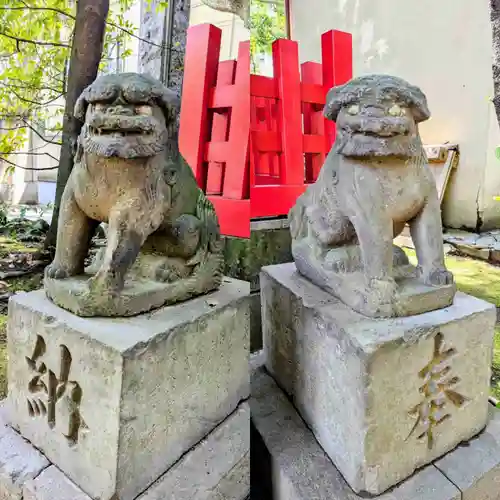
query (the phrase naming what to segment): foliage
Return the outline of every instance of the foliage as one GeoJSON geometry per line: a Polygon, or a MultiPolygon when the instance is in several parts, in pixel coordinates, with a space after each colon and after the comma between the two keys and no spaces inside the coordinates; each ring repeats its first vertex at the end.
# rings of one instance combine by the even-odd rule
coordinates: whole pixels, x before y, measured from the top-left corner
{"type": "MultiPolygon", "coordinates": [[[[66,82],[76,10],[76,1],[60,0],[0,0],[0,159],[12,166],[16,165],[16,156],[25,152],[29,148],[25,144],[27,130],[31,129],[46,143],[60,144],[60,139],[66,82]]],[[[132,0],[118,0],[112,3],[106,33],[104,54],[110,54],[111,48],[118,43],[125,48],[129,37],[133,36],[134,26],[123,17],[132,4],[132,0]]],[[[110,57],[102,57],[101,70],[110,62],[110,57]]],[[[36,150],[28,150],[29,154],[37,154],[36,150]]],[[[122,51],[123,56],[127,56],[127,51],[122,51]]]]}
{"type": "Polygon", "coordinates": [[[263,0],[253,0],[251,4],[250,17],[250,23],[251,35],[250,46],[252,62],[252,70],[257,72],[258,68],[257,56],[261,54],[269,54],[272,50],[272,44],[275,40],[286,37],[286,19],[284,3],[281,1],[271,2],[263,0]]]}

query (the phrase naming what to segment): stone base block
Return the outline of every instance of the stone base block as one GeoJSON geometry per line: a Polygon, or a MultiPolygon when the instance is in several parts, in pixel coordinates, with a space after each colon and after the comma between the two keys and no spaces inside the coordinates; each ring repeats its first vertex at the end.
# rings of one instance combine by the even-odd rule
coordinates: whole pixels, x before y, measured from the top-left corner
{"type": "MultiPolygon", "coordinates": [[[[264,482],[268,479],[272,480],[273,500],[357,500],[366,499],[367,495],[359,495],[353,491],[325,453],[289,401],[270,376],[261,368],[252,375],[252,395],[250,401],[252,421],[265,445],[265,450],[258,450],[268,456],[258,456],[259,463],[269,463],[269,477],[263,477],[258,480],[264,482]]],[[[397,486],[377,497],[376,500],[500,500],[500,492],[498,480],[500,474],[500,411],[491,408],[491,420],[485,432],[465,446],[458,448],[434,464],[428,465],[397,486]]],[[[256,459],[252,449],[252,460],[256,459]]]]}
{"type": "Polygon", "coordinates": [[[187,451],[226,418],[249,393],[248,357],[249,353],[249,285],[235,280],[226,280],[217,292],[147,314],[129,318],[80,318],[56,306],[47,299],[43,291],[16,295],[9,304],[8,339],[9,371],[9,402],[12,425],[75,483],[92,498],[132,500],[153,483],[187,451]]]}
{"type": "Polygon", "coordinates": [[[379,291],[367,286],[362,255],[360,246],[356,244],[337,247],[331,249],[321,258],[317,256],[305,238],[304,240],[294,243],[293,250],[296,265],[301,274],[323,289],[337,297],[344,303],[357,312],[372,317],[402,317],[419,314],[451,306],[456,290],[456,284],[433,286],[424,284],[417,276],[417,268],[410,263],[405,253],[397,246],[393,244],[393,277],[397,285],[395,293],[390,298],[379,291]]]}
{"type": "MultiPolygon", "coordinates": [[[[174,466],[149,488],[134,500],[246,500],[250,491],[250,477],[249,454],[250,441],[249,432],[250,410],[245,401],[223,422],[199,443],[182,457],[174,466]]],[[[3,422],[0,425],[0,500],[98,500],[85,493],[58,468],[53,465],[15,431],[3,422]]]]}
{"type": "Polygon", "coordinates": [[[293,264],[265,267],[261,275],[261,291],[264,343],[267,369],[289,395],[325,451],[354,490],[359,493],[379,494],[408,477],[416,470],[455,448],[461,442],[469,439],[484,429],[488,418],[488,400],[494,324],[496,317],[495,306],[461,293],[457,294],[453,305],[444,309],[406,318],[376,319],[360,315],[298,274],[293,264]]]}

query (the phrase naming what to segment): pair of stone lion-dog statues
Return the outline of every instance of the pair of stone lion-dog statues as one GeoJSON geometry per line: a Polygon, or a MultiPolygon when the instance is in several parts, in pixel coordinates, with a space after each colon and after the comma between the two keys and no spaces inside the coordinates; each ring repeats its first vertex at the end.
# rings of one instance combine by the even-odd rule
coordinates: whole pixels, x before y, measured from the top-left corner
{"type": "MultiPolygon", "coordinates": [[[[76,105],[75,114],[84,124],[77,144],[74,167],[62,197],[55,259],[46,270],[45,285],[49,297],[60,305],[80,315],[127,316],[210,292],[221,284],[223,269],[223,250],[217,217],[212,205],[198,186],[191,170],[179,153],[176,130],[179,102],[174,93],[149,76],[130,73],[101,76],[83,92],[76,105]],[[95,230],[102,221],[108,224],[106,247],[98,255],[92,265],[93,275],[84,274],[84,265],[95,230]]],[[[453,278],[444,265],[440,208],[434,179],[428,166],[417,125],[430,117],[425,97],[419,89],[398,78],[384,75],[359,77],[329,91],[323,114],[337,124],[337,137],[315,184],[310,185],[289,213],[293,256],[300,273],[356,310],[369,316],[399,316],[445,306],[453,300],[454,289],[453,278]],[[393,244],[393,238],[401,232],[408,222],[418,255],[418,268],[411,267],[403,252],[393,244]]]]}

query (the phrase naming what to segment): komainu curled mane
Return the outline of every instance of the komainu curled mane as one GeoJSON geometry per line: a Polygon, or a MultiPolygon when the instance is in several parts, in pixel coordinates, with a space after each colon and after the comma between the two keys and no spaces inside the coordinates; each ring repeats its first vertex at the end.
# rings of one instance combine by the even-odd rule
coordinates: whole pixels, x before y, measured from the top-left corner
{"type": "Polygon", "coordinates": [[[191,169],[179,153],[175,122],[179,111],[179,102],[175,94],[156,80],[146,75],[127,73],[102,76],[86,89],[76,103],[75,116],[84,122],[75,157],[75,165],[62,197],[55,259],[46,271],[45,284],[48,295],[59,305],[83,316],[101,315],[110,316],[131,315],[163,305],[178,302],[216,289],[221,284],[223,260],[219,226],[213,206],[198,186],[191,169]],[[87,256],[91,238],[100,222],[108,223],[107,245],[90,268],[95,272],[86,284],[81,278],[72,284],[77,288],[70,299],[65,296],[68,292],[67,278],[84,275],[84,261],[87,256]]]}

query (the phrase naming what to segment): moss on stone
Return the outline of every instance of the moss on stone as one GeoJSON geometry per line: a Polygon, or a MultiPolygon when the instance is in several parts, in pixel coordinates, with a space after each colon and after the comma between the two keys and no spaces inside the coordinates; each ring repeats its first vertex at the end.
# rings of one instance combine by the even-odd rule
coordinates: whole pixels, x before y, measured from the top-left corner
{"type": "Polygon", "coordinates": [[[259,276],[260,270],[263,266],[292,261],[290,232],[288,228],[281,228],[279,229],[259,230],[251,232],[251,237],[248,239],[225,237],[225,274],[232,277],[250,282],[253,290],[259,289],[259,276]]]}

